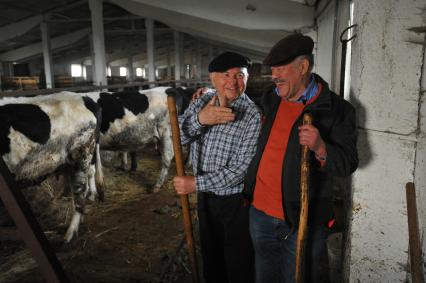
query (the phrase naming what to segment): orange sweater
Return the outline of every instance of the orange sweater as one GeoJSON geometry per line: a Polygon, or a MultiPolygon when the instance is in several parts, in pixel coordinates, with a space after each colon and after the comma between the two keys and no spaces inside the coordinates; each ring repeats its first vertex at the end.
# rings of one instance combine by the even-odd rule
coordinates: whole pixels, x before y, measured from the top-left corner
{"type": "MultiPolygon", "coordinates": [[[[298,103],[292,102],[282,99],[279,106],[268,140],[261,159],[257,173],[256,180],[256,184],[253,197],[253,203],[254,207],[270,216],[284,220],[285,218],[282,205],[282,169],[284,165],[284,157],[287,147],[289,136],[294,123],[301,114],[305,106],[303,103],[298,103]]],[[[306,104],[310,104],[315,101],[321,92],[322,86],[318,85],[317,93],[306,104]]],[[[321,161],[321,166],[325,161],[321,161]]]]}
{"type": "Polygon", "coordinates": [[[304,107],[303,103],[298,103],[290,102],[285,99],[282,99],[277,112],[268,140],[267,144],[263,153],[259,166],[256,179],[256,186],[254,192],[254,199],[253,204],[256,209],[260,210],[271,216],[281,219],[284,219],[282,203],[282,171],[284,160],[284,154],[286,151],[289,135],[293,124],[303,111],[304,107]]]}

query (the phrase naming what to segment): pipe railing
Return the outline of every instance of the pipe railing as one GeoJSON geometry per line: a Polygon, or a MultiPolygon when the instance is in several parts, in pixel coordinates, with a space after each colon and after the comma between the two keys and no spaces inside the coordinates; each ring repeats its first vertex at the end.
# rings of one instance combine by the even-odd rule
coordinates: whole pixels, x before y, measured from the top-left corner
{"type": "Polygon", "coordinates": [[[210,81],[206,80],[165,80],[161,81],[134,82],[131,83],[97,86],[81,86],[61,88],[44,89],[34,90],[12,91],[6,91],[0,92],[0,97],[29,96],[50,94],[59,92],[64,91],[79,92],[88,91],[92,91],[114,89],[120,89],[132,87],[140,87],[153,85],[157,86],[167,84],[171,86],[181,85],[190,86],[206,85],[210,85],[210,81]]]}

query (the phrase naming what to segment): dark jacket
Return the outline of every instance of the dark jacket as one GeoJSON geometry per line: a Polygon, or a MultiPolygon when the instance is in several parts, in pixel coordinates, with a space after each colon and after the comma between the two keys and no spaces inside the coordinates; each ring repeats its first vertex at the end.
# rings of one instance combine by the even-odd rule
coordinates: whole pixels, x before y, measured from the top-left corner
{"type": "MultiPolygon", "coordinates": [[[[330,90],[327,83],[320,77],[314,73],[315,81],[323,86],[318,98],[313,103],[306,106],[303,112],[296,120],[291,130],[286,151],[284,157],[284,165],[282,169],[282,194],[284,214],[288,223],[292,226],[298,226],[300,207],[300,178],[301,146],[299,142],[298,128],[302,123],[303,113],[310,112],[313,118],[313,124],[318,130],[326,145],[327,157],[324,167],[320,168],[319,164],[312,151],[309,182],[309,197],[310,201],[309,214],[309,223],[315,225],[323,225],[333,218],[332,197],[332,175],[344,177],[349,175],[356,170],[358,163],[358,157],[356,147],[356,128],[355,109],[351,104],[330,90]]],[[[245,180],[244,196],[252,202],[258,167],[274,121],[281,99],[272,90],[264,94],[263,107],[265,119],[259,139],[256,153],[248,169],[245,180]]]]}

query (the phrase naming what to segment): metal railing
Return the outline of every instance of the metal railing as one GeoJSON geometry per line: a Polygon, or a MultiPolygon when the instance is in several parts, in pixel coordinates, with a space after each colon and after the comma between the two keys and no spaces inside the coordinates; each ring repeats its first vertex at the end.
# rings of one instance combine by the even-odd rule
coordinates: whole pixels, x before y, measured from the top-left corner
{"type": "Polygon", "coordinates": [[[0,97],[29,96],[50,94],[59,92],[64,91],[79,92],[90,91],[96,91],[98,90],[105,91],[109,89],[121,89],[134,87],[141,88],[145,86],[160,86],[168,85],[172,87],[179,86],[185,86],[189,87],[194,86],[196,87],[201,86],[211,86],[210,81],[206,80],[165,80],[161,81],[134,82],[131,83],[121,84],[108,85],[102,86],[81,86],[61,88],[44,89],[34,90],[10,91],[6,91],[0,92],[0,97]]]}

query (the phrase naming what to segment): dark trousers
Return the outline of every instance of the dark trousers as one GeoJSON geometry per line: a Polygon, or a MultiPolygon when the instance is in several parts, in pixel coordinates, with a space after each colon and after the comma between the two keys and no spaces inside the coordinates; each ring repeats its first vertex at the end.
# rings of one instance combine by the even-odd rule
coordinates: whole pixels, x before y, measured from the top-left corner
{"type": "MultiPolygon", "coordinates": [[[[297,236],[297,231],[292,231],[284,220],[271,217],[251,206],[250,211],[250,231],[254,246],[255,251],[256,271],[256,283],[295,283],[296,244],[297,236]]],[[[329,283],[327,250],[326,245],[327,231],[325,226],[318,226],[309,230],[306,249],[306,260],[302,275],[304,275],[304,282],[315,283],[329,283]]]]}
{"type": "Polygon", "coordinates": [[[198,210],[201,250],[203,261],[204,276],[206,283],[249,283],[254,282],[254,253],[249,233],[248,218],[248,208],[241,194],[236,194],[229,196],[218,196],[206,193],[198,193],[198,210]]]}

